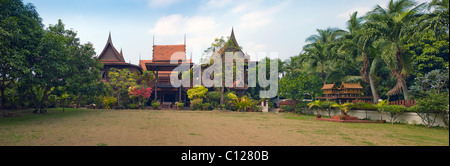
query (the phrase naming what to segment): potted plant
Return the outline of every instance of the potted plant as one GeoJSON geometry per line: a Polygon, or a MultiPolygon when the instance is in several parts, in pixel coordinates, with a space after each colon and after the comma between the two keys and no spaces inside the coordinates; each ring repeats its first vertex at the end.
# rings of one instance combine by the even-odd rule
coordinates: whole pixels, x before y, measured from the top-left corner
{"type": "Polygon", "coordinates": [[[347,116],[348,115],[342,114],[339,115],[340,120],[346,120],[347,116]]]}
{"type": "Polygon", "coordinates": [[[314,107],[316,108],[316,112],[318,116],[319,114],[319,109],[322,109],[324,105],[323,103],[325,103],[320,101],[320,100],[316,100],[313,102],[311,102],[306,105],[310,108],[308,109],[312,109],[314,107]]]}
{"type": "Polygon", "coordinates": [[[352,103],[336,104],[338,103],[331,105],[331,107],[338,108],[341,110],[341,114],[339,116],[341,120],[345,120],[348,114],[348,111],[356,105],[352,103]]]}
{"type": "Polygon", "coordinates": [[[316,114],[316,118],[321,118],[323,116],[320,114],[316,114]]]}

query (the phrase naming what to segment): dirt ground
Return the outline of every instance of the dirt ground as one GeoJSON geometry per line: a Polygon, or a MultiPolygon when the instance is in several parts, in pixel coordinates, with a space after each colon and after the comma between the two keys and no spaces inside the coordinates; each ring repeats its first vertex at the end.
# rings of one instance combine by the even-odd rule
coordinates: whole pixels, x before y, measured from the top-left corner
{"type": "Polygon", "coordinates": [[[310,116],[301,116],[297,117],[291,114],[263,113],[251,113],[208,111],[185,111],[123,110],[85,110],[90,113],[81,115],[20,123],[13,125],[0,125],[0,146],[18,145],[45,146],[293,146],[341,146],[354,145],[358,146],[377,145],[449,145],[449,131],[444,129],[430,129],[420,126],[397,125],[383,124],[349,124],[319,121],[310,116]]]}

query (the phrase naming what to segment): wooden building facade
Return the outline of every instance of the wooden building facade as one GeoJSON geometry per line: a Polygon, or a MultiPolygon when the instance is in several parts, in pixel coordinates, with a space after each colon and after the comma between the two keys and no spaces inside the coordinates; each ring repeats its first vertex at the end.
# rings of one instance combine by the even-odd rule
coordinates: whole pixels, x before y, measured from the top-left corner
{"type": "Polygon", "coordinates": [[[334,84],[325,84],[322,88],[323,92],[323,96],[317,97],[316,98],[316,99],[323,100],[332,100],[343,103],[355,101],[353,100],[370,100],[373,98],[370,96],[366,96],[362,95],[362,92],[363,88],[359,82],[357,83],[344,83],[343,81],[340,87],[338,87],[334,84]]]}
{"type": "Polygon", "coordinates": [[[184,87],[182,86],[177,88],[172,86],[170,80],[170,76],[179,65],[189,65],[189,69],[193,68],[193,64],[191,60],[186,58],[186,44],[180,45],[153,45],[153,60],[140,60],[140,65],[144,70],[148,71],[152,71],[155,73],[156,83],[153,88],[154,90],[152,100],[159,100],[162,102],[184,102],[185,104],[188,99],[187,96],[187,90],[191,87],[184,87]],[[171,63],[171,59],[176,59],[175,62],[171,63]]]}

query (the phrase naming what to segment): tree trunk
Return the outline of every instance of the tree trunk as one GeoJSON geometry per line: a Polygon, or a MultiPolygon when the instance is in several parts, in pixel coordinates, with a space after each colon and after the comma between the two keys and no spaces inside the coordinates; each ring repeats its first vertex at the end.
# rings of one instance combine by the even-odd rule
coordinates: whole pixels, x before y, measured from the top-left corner
{"type": "Polygon", "coordinates": [[[402,83],[402,88],[405,101],[406,100],[410,100],[409,95],[408,89],[406,84],[406,80],[405,79],[402,83]]]}
{"type": "Polygon", "coordinates": [[[2,88],[1,91],[1,104],[0,109],[5,107],[6,99],[5,92],[5,88],[2,88]]]}
{"type": "Polygon", "coordinates": [[[326,80],[324,70],[324,66],[322,62],[321,66],[321,70],[322,78],[324,85],[326,84],[326,80]]]}
{"type": "Polygon", "coordinates": [[[221,95],[220,104],[220,108],[224,109],[223,108],[223,106],[222,106],[224,103],[224,89],[225,89],[222,85],[221,90],[221,95]]]}
{"type": "Polygon", "coordinates": [[[369,61],[367,55],[368,54],[364,51],[362,51],[363,61],[363,66],[360,72],[360,74],[362,77],[363,81],[368,82],[370,81],[368,77],[370,77],[369,74],[368,70],[369,68],[369,61]]]}
{"type": "Polygon", "coordinates": [[[377,93],[375,85],[371,74],[369,74],[369,83],[371,90],[373,98],[374,103],[378,103],[379,98],[377,93]]]}

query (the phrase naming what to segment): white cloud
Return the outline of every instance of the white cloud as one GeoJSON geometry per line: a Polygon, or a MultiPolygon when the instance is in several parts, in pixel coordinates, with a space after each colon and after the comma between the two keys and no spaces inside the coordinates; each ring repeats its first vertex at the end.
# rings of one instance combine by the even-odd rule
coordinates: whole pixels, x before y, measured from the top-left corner
{"type": "Polygon", "coordinates": [[[240,19],[241,22],[240,27],[243,28],[253,28],[263,26],[268,24],[272,22],[273,18],[272,20],[271,13],[270,13],[263,11],[254,11],[243,15],[240,19]]]}
{"type": "Polygon", "coordinates": [[[248,42],[243,44],[246,46],[242,48],[245,50],[243,51],[248,52],[252,52],[256,53],[261,52],[267,52],[267,46],[268,45],[259,43],[253,42],[248,42]]]}
{"type": "MultiPolygon", "coordinates": [[[[264,26],[270,24],[273,20],[273,16],[284,8],[289,4],[289,1],[285,1],[281,3],[280,4],[273,7],[264,9],[256,10],[251,11],[241,16],[240,21],[240,27],[243,28],[254,28],[264,26]]],[[[231,10],[234,11],[240,11],[246,8],[244,7],[239,7],[239,6],[231,10]]]]}
{"type": "Polygon", "coordinates": [[[192,34],[196,34],[209,32],[214,30],[218,25],[213,17],[205,16],[197,16],[189,17],[176,14],[162,17],[156,22],[155,27],[149,30],[148,32],[153,34],[166,36],[167,35],[192,34]]]}

